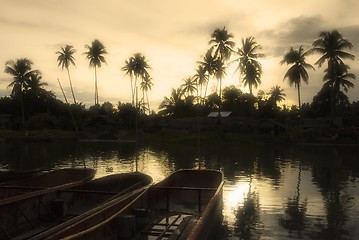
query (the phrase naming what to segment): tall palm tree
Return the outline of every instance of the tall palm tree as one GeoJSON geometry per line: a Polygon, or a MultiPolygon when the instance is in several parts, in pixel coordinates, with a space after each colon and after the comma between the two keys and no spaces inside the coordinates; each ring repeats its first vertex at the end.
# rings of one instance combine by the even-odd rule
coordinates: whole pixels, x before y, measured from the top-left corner
{"type": "Polygon", "coordinates": [[[288,79],[291,87],[294,83],[294,85],[298,90],[298,95],[299,109],[301,109],[300,90],[301,82],[304,81],[307,85],[308,83],[309,76],[306,70],[307,69],[311,69],[315,70],[313,66],[307,63],[306,64],[305,57],[311,52],[304,52],[304,51],[301,45],[298,50],[295,50],[291,47],[289,51],[285,55],[281,63],[282,64],[286,63],[287,65],[292,64],[292,65],[287,72],[284,77],[284,81],[287,77],[288,79]]]}
{"type": "Polygon", "coordinates": [[[216,59],[213,55],[212,53],[213,51],[211,47],[206,53],[206,54],[203,59],[204,60],[199,62],[200,66],[202,66],[203,70],[207,73],[207,80],[204,94],[203,99],[205,99],[206,98],[208,86],[211,76],[214,74],[216,66],[216,59]]]}
{"type": "Polygon", "coordinates": [[[222,81],[224,77],[226,74],[226,67],[224,63],[221,59],[217,59],[215,62],[214,69],[214,75],[218,82],[219,86],[219,97],[221,101],[222,93],[222,81]]]}
{"type": "Polygon", "coordinates": [[[312,45],[313,47],[310,52],[318,53],[322,55],[315,64],[321,67],[324,62],[328,60],[328,68],[330,73],[331,65],[336,63],[343,64],[343,59],[349,59],[354,60],[355,56],[351,54],[344,51],[346,49],[352,49],[353,47],[352,43],[342,37],[342,36],[336,29],[331,32],[320,32],[320,38],[314,41],[312,45]]]}
{"type": "Polygon", "coordinates": [[[141,82],[145,80],[144,79],[150,76],[148,72],[148,69],[152,68],[151,67],[148,63],[148,62],[145,56],[140,53],[136,53],[132,56],[133,72],[134,77],[135,75],[134,87],[133,91],[134,95],[137,88],[137,79],[140,78],[141,80],[141,82]]]}
{"type": "Polygon", "coordinates": [[[159,109],[163,109],[162,110],[161,112],[166,115],[172,115],[176,113],[176,108],[177,108],[182,104],[185,102],[182,100],[183,92],[181,88],[177,88],[177,89],[172,88],[170,98],[166,97],[164,97],[164,99],[161,103],[159,107],[159,109]]]}
{"type": "Polygon", "coordinates": [[[131,89],[132,101],[132,105],[134,105],[134,95],[135,95],[133,83],[133,78],[134,74],[135,64],[133,60],[133,57],[130,57],[129,59],[125,61],[125,65],[120,69],[123,71],[125,71],[125,74],[130,76],[131,82],[131,89]]]}
{"type": "Polygon", "coordinates": [[[68,75],[69,81],[74,102],[76,104],[75,94],[74,93],[71,79],[69,69],[69,67],[71,64],[75,66],[75,59],[73,55],[76,51],[73,47],[74,46],[66,45],[65,47],[61,47],[61,50],[55,53],[59,55],[57,59],[58,63],[58,66],[61,66],[63,71],[64,68],[66,68],[68,75]]]}
{"type": "Polygon", "coordinates": [[[260,83],[261,85],[261,80],[262,70],[260,66],[259,66],[253,62],[250,61],[246,63],[244,68],[243,77],[244,86],[246,86],[248,85],[250,91],[250,95],[253,96],[253,87],[256,88],[257,88],[260,83]]]}
{"type": "Polygon", "coordinates": [[[23,98],[24,92],[28,87],[29,80],[32,74],[35,74],[40,72],[37,70],[32,70],[32,66],[33,62],[30,60],[26,58],[22,58],[20,59],[15,60],[17,61],[10,60],[6,62],[5,67],[5,73],[7,73],[13,76],[13,81],[7,86],[9,87],[13,87],[12,91],[11,96],[15,98],[19,97],[21,104],[21,105],[22,126],[25,131],[26,127],[25,122],[24,103],[23,98]]]}
{"type": "Polygon", "coordinates": [[[140,88],[142,89],[144,95],[144,92],[146,92],[146,96],[148,108],[149,113],[150,115],[150,105],[148,97],[148,91],[152,89],[153,84],[152,79],[149,75],[146,75],[143,80],[140,84],[140,88]]]}
{"type": "MultiPolygon", "coordinates": [[[[198,65],[196,72],[193,77],[193,78],[196,83],[197,87],[197,93],[199,92],[198,96],[202,97],[202,94],[203,86],[207,84],[208,80],[208,75],[206,75],[206,71],[203,65],[198,65]]],[[[198,101],[199,103],[199,98],[198,101]]]]}
{"type": "Polygon", "coordinates": [[[85,45],[85,48],[89,50],[88,51],[83,53],[87,55],[86,58],[89,59],[89,65],[90,67],[94,67],[95,71],[95,105],[99,105],[99,100],[97,82],[97,68],[100,68],[102,63],[106,63],[106,61],[104,55],[108,53],[107,52],[105,47],[100,41],[96,39],[90,44],[92,45],[85,45]]]}
{"type": "Polygon", "coordinates": [[[185,82],[181,85],[182,90],[184,94],[187,93],[187,97],[191,94],[197,90],[197,84],[196,80],[192,77],[188,77],[182,80],[185,82]]]}
{"type": "Polygon", "coordinates": [[[223,27],[223,29],[218,28],[214,30],[214,31],[211,35],[211,39],[208,44],[213,44],[212,48],[215,49],[214,56],[215,58],[219,58],[223,60],[223,61],[227,61],[230,57],[232,52],[235,45],[235,42],[234,42],[229,39],[233,38],[233,34],[229,33],[225,27],[223,27]]]}
{"type": "Polygon", "coordinates": [[[245,81],[245,85],[247,81],[247,83],[250,88],[250,91],[253,96],[251,87],[254,86],[252,85],[257,86],[260,81],[251,83],[250,84],[251,80],[247,80],[252,78],[246,78],[246,75],[249,74],[257,73],[257,75],[261,75],[262,71],[262,67],[261,64],[258,59],[259,58],[264,56],[264,54],[258,52],[261,48],[261,47],[254,39],[254,37],[249,37],[245,39],[242,38],[242,47],[237,49],[236,53],[239,57],[230,63],[237,62],[238,62],[238,66],[235,71],[236,72],[238,71],[243,80],[248,79],[245,81]]]}
{"type": "Polygon", "coordinates": [[[272,87],[268,94],[270,95],[269,99],[276,105],[274,106],[277,106],[277,102],[280,102],[285,100],[286,93],[285,95],[284,93],[284,89],[281,89],[281,87],[277,85],[274,87],[272,87]]]}
{"type": "MultiPolygon", "coordinates": [[[[326,60],[328,63],[328,67],[325,71],[326,73],[324,81],[327,81],[333,83],[335,82],[338,74],[340,75],[347,71],[344,69],[348,66],[342,61],[345,59],[355,60],[355,56],[349,53],[345,52],[346,49],[352,49],[353,47],[352,43],[345,39],[343,37],[336,29],[330,32],[321,32],[318,39],[313,42],[311,52],[318,53],[322,55],[315,64],[321,67],[326,60]]],[[[331,106],[331,114],[334,114],[334,101],[336,97],[337,91],[332,87],[331,106]]]]}

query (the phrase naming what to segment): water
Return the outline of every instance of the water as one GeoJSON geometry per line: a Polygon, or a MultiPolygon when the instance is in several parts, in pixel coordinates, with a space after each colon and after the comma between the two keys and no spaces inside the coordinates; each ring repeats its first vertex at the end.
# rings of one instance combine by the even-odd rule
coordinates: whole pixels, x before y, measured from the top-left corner
{"type": "Polygon", "coordinates": [[[81,143],[63,142],[59,143],[0,143],[0,169],[24,170],[37,169],[49,169],[65,167],[78,167],[85,166],[97,169],[96,178],[114,173],[135,171],[137,169],[152,176],[156,183],[176,170],[186,168],[197,168],[199,163],[203,168],[219,169],[224,172],[225,177],[223,213],[224,217],[222,226],[218,232],[217,239],[359,239],[359,201],[359,182],[357,178],[359,174],[359,146],[244,146],[239,144],[207,146],[202,146],[202,157],[198,164],[196,147],[191,145],[149,146],[140,146],[137,151],[134,143],[81,143]]]}

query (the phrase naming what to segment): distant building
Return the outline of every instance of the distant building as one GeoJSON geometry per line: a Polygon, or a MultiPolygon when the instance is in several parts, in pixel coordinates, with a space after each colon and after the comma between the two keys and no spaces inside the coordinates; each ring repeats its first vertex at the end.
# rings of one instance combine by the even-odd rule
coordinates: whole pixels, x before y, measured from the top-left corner
{"type": "MultiPolygon", "coordinates": [[[[221,111],[220,113],[220,117],[221,117],[225,118],[230,116],[232,112],[230,111],[221,111]]],[[[208,117],[215,118],[219,117],[218,116],[218,111],[215,111],[211,112],[209,115],[208,113],[208,117]]]]}

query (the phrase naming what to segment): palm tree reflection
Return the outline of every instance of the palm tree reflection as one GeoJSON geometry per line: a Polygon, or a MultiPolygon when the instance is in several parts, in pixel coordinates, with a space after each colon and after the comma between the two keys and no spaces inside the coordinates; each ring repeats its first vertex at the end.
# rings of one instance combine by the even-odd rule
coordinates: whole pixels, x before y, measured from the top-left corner
{"type": "Polygon", "coordinates": [[[239,238],[244,240],[251,239],[259,239],[261,234],[260,230],[263,225],[260,220],[260,211],[259,194],[251,189],[252,181],[252,176],[250,176],[250,180],[248,193],[244,199],[243,207],[239,208],[236,214],[235,233],[239,238]]]}
{"type": "Polygon", "coordinates": [[[302,170],[301,163],[299,163],[299,168],[297,186],[297,190],[294,196],[293,197],[289,197],[287,202],[284,207],[284,215],[279,219],[279,223],[282,227],[286,228],[289,232],[290,233],[292,233],[292,231],[296,231],[298,238],[302,238],[302,231],[304,230],[306,223],[307,201],[307,199],[301,202],[300,199],[300,192],[301,174],[302,170]]]}

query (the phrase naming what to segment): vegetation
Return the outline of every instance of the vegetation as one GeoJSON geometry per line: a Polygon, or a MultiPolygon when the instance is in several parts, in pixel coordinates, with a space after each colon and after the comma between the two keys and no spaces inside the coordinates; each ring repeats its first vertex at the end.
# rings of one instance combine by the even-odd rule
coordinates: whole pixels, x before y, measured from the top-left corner
{"type": "Polygon", "coordinates": [[[32,69],[32,61],[25,58],[10,60],[5,64],[5,72],[11,75],[14,80],[8,84],[12,89],[11,95],[0,99],[1,117],[5,119],[2,128],[17,130],[30,130],[53,129],[72,131],[77,126],[83,137],[89,136],[91,131],[100,132],[102,136],[114,135],[122,131],[131,132],[135,127],[136,114],[141,131],[152,132],[165,129],[179,129],[185,132],[193,132],[197,125],[192,123],[195,116],[205,130],[216,132],[216,137],[221,136],[222,132],[248,134],[260,131],[261,121],[271,120],[268,133],[278,135],[278,128],[284,129],[287,135],[297,135],[297,128],[304,127],[297,121],[299,113],[304,118],[340,117],[344,119],[344,126],[349,127],[354,126],[359,118],[359,102],[350,103],[346,94],[354,85],[355,75],[349,71],[350,67],[343,61],[355,59],[353,54],[346,52],[354,46],[337,31],[319,33],[319,38],[312,43],[313,47],[305,52],[302,46],[296,48],[292,47],[285,53],[280,63],[289,65],[289,69],[283,77],[298,89],[298,106],[277,105],[286,99],[286,95],[280,85],[273,86],[267,93],[259,89],[256,96],[253,92],[253,88],[258,88],[262,82],[262,66],[260,60],[265,54],[260,53],[261,45],[252,37],[242,38],[241,45],[236,51],[232,34],[224,27],[215,29],[210,37],[209,48],[197,63],[195,74],[187,76],[181,85],[171,90],[170,96],[164,98],[159,107],[159,113],[151,112],[148,93],[152,88],[153,80],[149,71],[151,67],[147,58],[142,53],[136,53],[126,60],[121,70],[130,77],[131,87],[132,103],[118,103],[117,107],[106,101],[100,106],[97,82],[97,70],[105,61],[106,48],[99,40],[95,40],[89,45],[84,45],[87,50],[84,54],[89,61],[89,65],[95,69],[95,104],[88,109],[76,100],[69,69],[70,65],[75,65],[75,59],[73,55],[76,51],[73,46],[67,45],[56,52],[59,67],[67,70],[74,104],[68,105],[57,99],[53,93],[45,89],[47,83],[43,81],[40,71],[32,69]],[[311,103],[301,103],[300,87],[304,83],[309,84],[309,74],[306,70],[315,68],[305,60],[308,55],[318,53],[320,57],[315,64],[321,67],[326,61],[328,65],[323,74],[323,86],[311,103]],[[222,82],[227,74],[228,65],[232,63],[236,63],[241,82],[249,89],[249,94],[235,85],[223,87],[222,82]],[[222,126],[212,124],[207,118],[208,114],[215,111],[230,111],[232,120],[224,122],[222,126]],[[213,79],[217,79],[217,88],[209,92],[208,85],[213,79]],[[140,88],[142,96],[138,102],[138,88],[140,88]]]}

